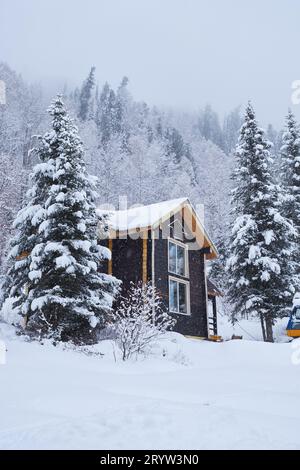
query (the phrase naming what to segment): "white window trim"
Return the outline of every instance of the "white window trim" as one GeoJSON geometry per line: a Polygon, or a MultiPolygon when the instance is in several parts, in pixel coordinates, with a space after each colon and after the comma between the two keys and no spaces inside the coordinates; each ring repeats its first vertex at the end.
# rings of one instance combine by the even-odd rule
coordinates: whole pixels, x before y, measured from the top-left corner
{"type": "MultiPolygon", "coordinates": [[[[171,276],[169,276],[168,289],[169,287],[169,312],[175,314],[187,316],[190,316],[191,314],[190,303],[190,282],[177,277],[171,276]],[[175,281],[173,282],[181,283],[186,285],[187,303],[187,312],[185,313],[171,310],[170,305],[170,281],[175,281]]],[[[179,296],[179,288],[177,291],[179,296]]]]}
{"type": "Polygon", "coordinates": [[[180,220],[176,219],[175,220],[167,226],[171,229],[173,229],[173,236],[172,238],[177,241],[177,240],[182,242],[183,244],[184,231],[184,227],[180,220]],[[176,232],[175,228],[175,224],[179,224],[181,228],[180,234],[181,233],[180,237],[175,237],[174,232],[176,232]]]}
{"type": "MultiPolygon", "coordinates": [[[[188,261],[189,256],[188,245],[173,238],[169,237],[168,238],[168,272],[177,276],[185,278],[189,278],[189,259],[188,261]],[[185,268],[185,272],[183,276],[175,272],[170,270],[169,248],[169,247],[170,243],[183,247],[185,251],[185,258],[184,262],[185,268]]],[[[177,255],[176,257],[176,263],[177,261],[177,255]]]]}

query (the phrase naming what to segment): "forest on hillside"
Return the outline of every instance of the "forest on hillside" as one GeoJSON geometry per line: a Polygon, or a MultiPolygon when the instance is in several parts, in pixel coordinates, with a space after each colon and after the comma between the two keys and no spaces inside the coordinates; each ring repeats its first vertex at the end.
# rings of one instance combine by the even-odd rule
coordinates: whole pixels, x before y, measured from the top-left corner
{"type": "MultiPolygon", "coordinates": [[[[129,205],[136,203],[144,204],[187,195],[195,203],[203,203],[205,207],[206,225],[214,238],[219,237],[219,220],[225,220],[228,210],[227,199],[231,161],[230,153],[235,144],[241,121],[239,110],[231,111],[221,127],[217,114],[208,106],[197,114],[161,110],[147,106],[145,102],[136,102],[128,90],[128,78],[123,78],[117,90],[113,90],[107,82],[102,87],[96,83],[96,71],[92,69],[86,80],[75,90],[63,92],[65,102],[77,124],[84,143],[89,171],[99,178],[99,204],[108,203],[117,206],[119,196],[127,196],[129,205]]],[[[37,142],[37,136],[43,133],[49,124],[46,110],[49,104],[48,92],[40,86],[26,84],[19,75],[4,64],[0,65],[0,79],[6,83],[6,105],[0,106],[1,199],[0,216],[2,226],[1,251],[3,260],[14,216],[21,206],[30,171],[35,162],[34,148],[37,142]]]]}
{"type": "MultiPolygon", "coordinates": [[[[127,197],[128,204],[146,204],[187,195],[194,204],[204,204],[205,225],[221,252],[229,216],[230,175],[232,167],[232,152],[236,144],[242,120],[242,111],[239,107],[230,111],[222,121],[209,104],[197,112],[172,109],[167,110],[149,106],[144,102],[136,102],[129,90],[129,79],[124,77],[115,91],[109,83],[99,84],[97,78],[97,71],[92,67],[85,80],[72,91],[66,84],[63,90],[58,90],[63,96],[67,106],[78,127],[85,147],[86,161],[89,172],[99,178],[98,184],[99,204],[110,204],[118,208],[119,197],[127,197]]],[[[2,265],[5,257],[15,215],[21,207],[28,183],[28,176],[36,161],[35,148],[38,136],[43,134],[49,124],[49,117],[46,112],[51,100],[48,90],[42,84],[26,83],[19,74],[4,63],[0,63],[0,80],[4,81],[6,88],[6,105],[0,105],[0,182],[1,186],[0,207],[1,234],[0,247],[2,265]]],[[[277,149],[280,145],[280,134],[270,124],[267,135],[277,149]]]]}

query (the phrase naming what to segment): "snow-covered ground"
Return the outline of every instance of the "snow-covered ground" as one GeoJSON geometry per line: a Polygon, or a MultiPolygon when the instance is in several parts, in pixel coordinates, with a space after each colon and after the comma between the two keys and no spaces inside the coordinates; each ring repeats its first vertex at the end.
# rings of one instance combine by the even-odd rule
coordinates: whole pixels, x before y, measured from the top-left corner
{"type": "Polygon", "coordinates": [[[117,355],[111,342],[106,341],[93,348],[94,352],[103,352],[104,356],[89,355],[48,345],[26,342],[14,336],[9,328],[0,324],[0,339],[5,338],[7,350],[7,364],[0,366],[0,449],[129,449],[209,449],[213,448],[228,449],[260,448],[281,449],[300,449],[300,365],[294,365],[292,359],[300,356],[300,342],[268,344],[256,341],[240,340],[217,343],[188,339],[173,333],[159,343],[148,358],[124,363],[113,358],[117,355]]]}
{"type": "MultiPolygon", "coordinates": [[[[233,326],[229,320],[228,316],[219,314],[218,319],[218,332],[223,338],[225,340],[231,339],[232,335],[241,336],[243,337],[243,339],[255,341],[263,341],[262,332],[260,322],[256,319],[244,319],[240,320],[233,326]]],[[[274,342],[289,342],[290,338],[286,334],[286,329],[289,319],[290,318],[286,317],[281,319],[277,319],[276,323],[273,328],[274,342]]]]}

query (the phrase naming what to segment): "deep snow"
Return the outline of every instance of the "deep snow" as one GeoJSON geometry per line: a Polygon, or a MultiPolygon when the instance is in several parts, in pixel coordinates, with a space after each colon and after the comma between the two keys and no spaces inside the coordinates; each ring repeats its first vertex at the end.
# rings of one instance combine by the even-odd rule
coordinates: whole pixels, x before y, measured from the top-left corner
{"type": "Polygon", "coordinates": [[[13,336],[9,328],[0,324],[0,339],[5,338],[7,349],[7,364],[0,366],[0,449],[7,449],[135,449],[139,448],[152,449],[258,449],[300,449],[299,425],[300,421],[300,365],[293,365],[292,356],[300,358],[300,342],[269,344],[251,341],[239,340],[217,343],[188,339],[174,333],[154,347],[149,358],[125,363],[114,359],[114,349],[111,342],[104,341],[92,351],[102,351],[105,356],[92,356],[70,350],[63,350],[53,346],[26,342],[13,336]]]}

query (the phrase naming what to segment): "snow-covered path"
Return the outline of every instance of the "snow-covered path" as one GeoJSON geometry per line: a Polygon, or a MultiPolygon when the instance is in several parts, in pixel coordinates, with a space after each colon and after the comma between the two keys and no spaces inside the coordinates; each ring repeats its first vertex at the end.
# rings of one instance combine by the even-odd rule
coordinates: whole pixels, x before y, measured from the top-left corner
{"type": "Polygon", "coordinates": [[[134,448],[159,449],[183,449],[300,448],[300,366],[292,365],[291,358],[293,351],[291,344],[268,344],[246,341],[233,341],[216,344],[178,338],[176,344],[172,343],[170,358],[155,358],[123,364],[114,362],[111,355],[107,354],[102,358],[16,340],[7,341],[7,364],[0,366],[0,449],[42,449],[47,448],[90,449],[130,449],[134,448]],[[169,360],[172,355],[178,360],[169,360]]]}

